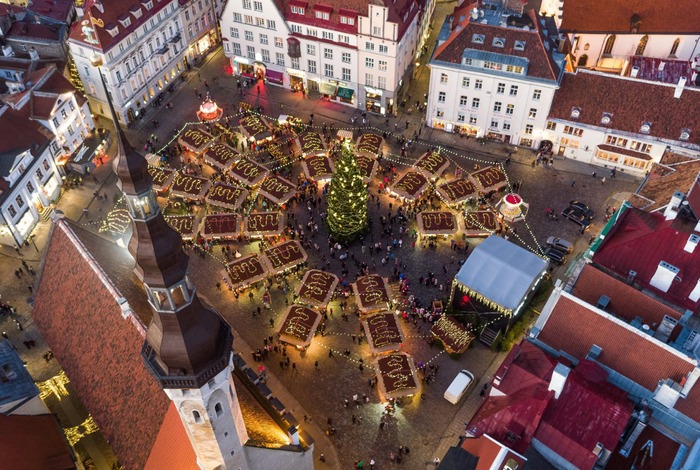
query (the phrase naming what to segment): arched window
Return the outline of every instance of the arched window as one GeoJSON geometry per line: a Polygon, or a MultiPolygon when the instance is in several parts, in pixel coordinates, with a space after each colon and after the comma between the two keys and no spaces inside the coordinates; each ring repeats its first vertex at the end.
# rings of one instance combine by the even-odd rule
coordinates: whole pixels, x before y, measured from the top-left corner
{"type": "Polygon", "coordinates": [[[220,417],[223,413],[223,409],[221,404],[217,402],[214,409],[217,417],[220,417]]]}
{"type": "Polygon", "coordinates": [[[613,34],[608,37],[608,38],[605,43],[603,54],[608,55],[610,55],[614,46],[615,41],[617,36],[613,34]]]}
{"type": "Polygon", "coordinates": [[[635,55],[639,56],[643,55],[649,39],[648,35],[644,35],[640,40],[639,42],[636,50],[635,55]]]}
{"type": "Polygon", "coordinates": [[[198,411],[194,410],[193,412],[192,410],[192,415],[195,422],[196,423],[201,423],[202,420],[201,417],[200,413],[198,411]]]}
{"type": "Polygon", "coordinates": [[[578,67],[584,67],[587,65],[588,57],[585,53],[584,55],[580,56],[579,60],[578,61],[578,67]]]}
{"type": "Polygon", "coordinates": [[[676,56],[677,50],[679,46],[680,42],[680,38],[676,38],[672,46],[670,54],[672,56],[676,56]]]}

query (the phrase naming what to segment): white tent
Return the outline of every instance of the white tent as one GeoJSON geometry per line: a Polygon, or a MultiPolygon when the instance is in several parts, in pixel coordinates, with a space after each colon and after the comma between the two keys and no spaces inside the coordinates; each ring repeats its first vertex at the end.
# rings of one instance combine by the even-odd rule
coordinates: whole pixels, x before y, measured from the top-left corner
{"type": "Polygon", "coordinates": [[[548,261],[496,235],[492,235],[476,247],[456,275],[455,280],[458,286],[462,286],[468,290],[476,293],[505,310],[513,313],[544,274],[548,265],[548,261]]]}

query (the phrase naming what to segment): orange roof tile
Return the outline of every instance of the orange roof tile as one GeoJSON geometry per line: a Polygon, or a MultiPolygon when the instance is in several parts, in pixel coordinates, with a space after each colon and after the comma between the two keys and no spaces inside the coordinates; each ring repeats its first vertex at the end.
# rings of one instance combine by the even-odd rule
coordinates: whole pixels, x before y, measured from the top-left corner
{"type": "Polygon", "coordinates": [[[662,208],[668,204],[674,192],[679,191],[687,194],[693,183],[700,174],[700,159],[695,159],[685,156],[666,153],[659,164],[654,164],[649,175],[637,192],[630,197],[630,202],[634,207],[648,212],[662,208]]]}
{"type": "Polygon", "coordinates": [[[144,470],[189,470],[197,468],[197,459],[179,415],[175,404],[171,402],[149,458],[146,463],[144,470]]]}

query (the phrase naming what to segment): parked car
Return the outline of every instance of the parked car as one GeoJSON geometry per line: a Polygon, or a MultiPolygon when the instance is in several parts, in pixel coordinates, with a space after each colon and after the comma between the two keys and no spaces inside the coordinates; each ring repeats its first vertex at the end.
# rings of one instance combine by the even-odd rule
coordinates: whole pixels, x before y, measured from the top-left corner
{"type": "Polygon", "coordinates": [[[573,207],[567,207],[561,214],[565,217],[571,220],[578,225],[584,230],[591,224],[591,219],[587,217],[584,213],[573,207]]]}
{"type": "Polygon", "coordinates": [[[547,239],[546,244],[558,250],[566,253],[570,253],[573,248],[573,244],[567,240],[552,236],[547,239]]]}
{"type": "Polygon", "coordinates": [[[571,207],[579,211],[584,214],[587,218],[592,219],[594,218],[595,214],[595,212],[590,209],[587,205],[582,202],[576,200],[572,200],[569,204],[569,207],[571,207]]]}
{"type": "Polygon", "coordinates": [[[564,264],[566,261],[566,252],[557,249],[550,246],[544,250],[544,255],[548,258],[553,262],[557,264],[564,264]]]}

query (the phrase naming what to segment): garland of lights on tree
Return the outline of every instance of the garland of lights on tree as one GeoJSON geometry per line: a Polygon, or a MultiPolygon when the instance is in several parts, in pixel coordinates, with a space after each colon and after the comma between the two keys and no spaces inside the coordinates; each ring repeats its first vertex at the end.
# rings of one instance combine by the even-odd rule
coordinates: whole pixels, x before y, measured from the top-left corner
{"type": "Polygon", "coordinates": [[[327,195],[328,209],[327,222],[330,232],[336,239],[348,241],[353,239],[362,233],[367,228],[368,222],[368,194],[363,179],[350,148],[346,145],[342,147],[336,168],[331,180],[327,195]]]}

